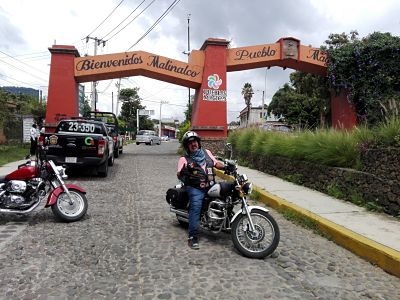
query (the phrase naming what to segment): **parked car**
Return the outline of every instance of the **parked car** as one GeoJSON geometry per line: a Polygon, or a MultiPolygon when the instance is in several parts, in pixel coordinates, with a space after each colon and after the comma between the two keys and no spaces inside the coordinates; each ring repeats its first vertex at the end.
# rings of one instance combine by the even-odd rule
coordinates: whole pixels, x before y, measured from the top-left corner
{"type": "Polygon", "coordinates": [[[114,124],[110,123],[106,123],[106,125],[109,131],[109,135],[113,138],[114,142],[114,157],[118,159],[119,155],[123,153],[123,143],[124,145],[123,137],[118,131],[118,127],[114,124]]]}
{"type": "Polygon", "coordinates": [[[157,135],[156,135],[155,131],[149,130],[141,130],[137,133],[136,138],[136,145],[138,145],[142,143],[144,143],[147,145],[157,144],[160,145],[161,143],[161,138],[157,135]]]}

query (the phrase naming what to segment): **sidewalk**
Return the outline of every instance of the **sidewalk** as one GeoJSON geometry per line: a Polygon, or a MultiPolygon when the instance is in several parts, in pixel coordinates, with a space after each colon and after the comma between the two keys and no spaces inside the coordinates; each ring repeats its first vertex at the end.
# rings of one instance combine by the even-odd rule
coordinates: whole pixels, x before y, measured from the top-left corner
{"type": "MultiPolygon", "coordinates": [[[[239,166],[237,171],[241,174],[245,173],[253,184],[254,189],[260,193],[260,201],[279,211],[292,211],[301,216],[308,217],[314,221],[319,231],[327,235],[331,239],[338,244],[370,262],[377,265],[389,273],[400,278],[400,221],[382,213],[374,213],[348,202],[334,198],[316,191],[288,182],[276,177],[251,169],[239,166]]],[[[218,171],[219,177],[227,176],[218,171]]]]}
{"type": "Polygon", "coordinates": [[[0,176],[4,176],[14,171],[15,170],[17,170],[18,166],[27,162],[27,159],[23,159],[18,161],[12,162],[2,166],[0,166],[0,176]]]}

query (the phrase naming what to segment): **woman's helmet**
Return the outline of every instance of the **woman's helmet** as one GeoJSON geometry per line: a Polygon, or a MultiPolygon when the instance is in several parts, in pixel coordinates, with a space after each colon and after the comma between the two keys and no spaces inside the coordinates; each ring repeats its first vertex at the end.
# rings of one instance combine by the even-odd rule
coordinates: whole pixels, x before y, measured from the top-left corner
{"type": "Polygon", "coordinates": [[[197,140],[198,144],[199,144],[199,148],[201,148],[201,140],[199,136],[196,132],[192,131],[188,131],[183,135],[182,140],[182,144],[187,153],[188,151],[188,146],[189,142],[193,140],[197,140]]]}

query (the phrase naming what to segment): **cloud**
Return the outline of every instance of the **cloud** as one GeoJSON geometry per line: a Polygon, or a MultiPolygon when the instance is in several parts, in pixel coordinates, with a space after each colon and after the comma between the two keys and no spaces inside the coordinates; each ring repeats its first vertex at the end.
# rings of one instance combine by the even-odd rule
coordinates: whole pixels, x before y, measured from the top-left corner
{"type": "MultiPolygon", "coordinates": [[[[375,0],[250,0],[181,0],[173,10],[138,44],[131,51],[141,50],[187,62],[187,39],[188,31],[187,17],[190,13],[190,50],[199,49],[207,38],[223,38],[231,42],[231,48],[274,43],[280,38],[290,36],[300,39],[302,44],[318,47],[324,43],[330,33],[349,32],[354,29],[359,31],[361,37],[376,31],[390,32],[395,35],[400,34],[400,2],[396,0],[382,0],[377,4],[375,0]]],[[[0,11],[0,49],[11,54],[17,54],[44,51],[56,40],[57,44],[75,45],[81,54],[93,54],[94,48],[92,39],[88,44],[82,38],[91,32],[116,7],[120,0],[57,0],[43,0],[36,2],[29,0],[3,1],[0,11]]],[[[265,90],[266,104],[270,101],[273,95],[284,83],[289,81],[289,75],[293,70],[274,67],[268,70],[258,69],[228,73],[228,121],[236,120],[239,111],[244,108],[244,101],[240,92],[245,82],[250,82],[254,87],[253,105],[260,105],[262,100],[262,91],[265,90]]],[[[175,117],[184,118],[183,112],[188,101],[188,90],[183,87],[138,76],[123,80],[123,87],[140,87],[140,95],[148,109],[159,110],[159,101],[168,100],[170,104],[163,105],[163,116],[165,111],[165,117],[175,117]]],[[[117,35],[107,42],[106,47],[98,47],[98,54],[124,52],[143,35],[172,2],[172,0],[157,0],[139,17],[117,35]]],[[[93,37],[101,38],[125,18],[142,1],[124,1],[120,7],[93,33],[93,37]]],[[[99,82],[99,105],[101,109],[111,110],[112,94],[116,95],[115,80],[99,82]]],[[[43,71],[49,72],[49,58],[40,60],[32,58],[28,63],[43,71]]],[[[25,74],[8,74],[12,71],[0,65],[2,73],[28,83],[33,80],[25,74]]],[[[147,0],[136,12],[137,14],[152,1],[147,0]]],[[[86,84],[86,91],[90,92],[90,84],[86,84]]]]}
{"type": "Polygon", "coordinates": [[[15,49],[17,47],[21,47],[25,45],[25,42],[22,36],[21,30],[13,24],[10,21],[5,11],[0,7],[0,25],[1,23],[0,30],[0,49],[7,51],[15,49]]]}

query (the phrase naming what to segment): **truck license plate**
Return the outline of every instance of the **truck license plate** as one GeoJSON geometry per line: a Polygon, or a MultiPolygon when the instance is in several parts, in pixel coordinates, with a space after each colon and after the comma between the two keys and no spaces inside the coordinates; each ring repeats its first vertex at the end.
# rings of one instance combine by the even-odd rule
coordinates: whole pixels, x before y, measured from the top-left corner
{"type": "Polygon", "coordinates": [[[65,162],[68,163],[76,163],[77,161],[77,157],[65,157],[65,162]]]}

